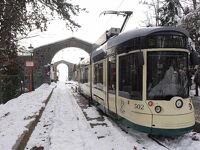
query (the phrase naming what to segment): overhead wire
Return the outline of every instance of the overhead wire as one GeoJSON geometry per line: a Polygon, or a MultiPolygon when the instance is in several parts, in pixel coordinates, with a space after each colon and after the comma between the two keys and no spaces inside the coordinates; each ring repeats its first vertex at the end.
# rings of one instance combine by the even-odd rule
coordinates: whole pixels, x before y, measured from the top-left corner
{"type": "Polygon", "coordinates": [[[116,9],[117,11],[119,9],[124,2],[126,0],[122,0],[116,9]]]}
{"type": "MultiPolygon", "coordinates": [[[[106,22],[104,26],[106,29],[106,27],[110,22],[113,18],[113,16],[112,14],[106,22]]],[[[123,4],[125,0],[121,0],[121,1],[115,10],[118,11],[123,4]]]]}

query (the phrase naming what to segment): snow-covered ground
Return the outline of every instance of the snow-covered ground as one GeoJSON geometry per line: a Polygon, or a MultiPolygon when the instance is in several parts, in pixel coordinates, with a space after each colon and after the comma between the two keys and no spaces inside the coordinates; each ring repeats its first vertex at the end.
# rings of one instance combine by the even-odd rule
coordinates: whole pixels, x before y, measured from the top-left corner
{"type": "Polygon", "coordinates": [[[45,102],[47,98],[51,92],[54,86],[49,86],[48,84],[44,84],[37,89],[35,91],[23,94],[17,98],[13,99],[9,101],[5,104],[4,105],[0,105],[0,150],[8,150],[12,149],[15,145],[17,140],[24,132],[28,130],[27,128],[29,125],[34,119],[41,109],[41,108],[45,106],[45,102]]]}
{"type": "MultiPolygon", "coordinates": [[[[166,150],[166,148],[156,143],[156,142],[149,138],[147,134],[141,133],[134,131],[127,133],[122,130],[113,120],[101,115],[95,107],[80,107],[79,100],[77,94],[73,92],[72,87],[71,89],[72,84],[58,83],[38,123],[29,140],[25,149],[30,150],[42,149],[47,150],[141,150],[145,149],[152,150],[166,150]]],[[[16,141],[19,137],[20,134],[27,130],[27,125],[39,111],[43,107],[45,106],[44,101],[48,96],[55,85],[43,85],[33,92],[24,94],[17,98],[12,100],[5,104],[0,106],[0,150],[11,150],[16,141]]],[[[161,141],[169,148],[173,150],[195,150],[200,149],[200,134],[192,132],[175,139],[165,139],[161,141]]]]}

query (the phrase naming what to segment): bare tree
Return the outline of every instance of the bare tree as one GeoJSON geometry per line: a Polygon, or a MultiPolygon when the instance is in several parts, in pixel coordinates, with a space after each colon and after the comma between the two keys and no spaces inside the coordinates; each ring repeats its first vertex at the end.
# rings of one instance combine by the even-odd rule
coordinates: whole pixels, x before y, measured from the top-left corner
{"type": "MultiPolygon", "coordinates": [[[[149,0],[151,1],[147,0],[141,0],[140,3],[148,6],[149,10],[147,11],[152,10],[153,14],[153,16],[151,17],[149,16],[149,12],[147,16],[148,23],[150,22],[154,22],[154,26],[159,26],[160,24],[160,12],[159,10],[162,5],[163,5],[164,1],[165,0],[149,0]],[[150,18],[154,18],[156,20],[149,21],[150,18]]],[[[146,25],[149,26],[149,24],[146,25]]]]}
{"type": "Polygon", "coordinates": [[[192,39],[195,44],[195,48],[199,53],[200,51],[200,37],[199,39],[200,35],[200,12],[199,14],[200,10],[200,1],[198,0],[194,0],[190,1],[190,7],[187,7],[187,14],[186,12],[182,19],[181,25],[189,31],[191,39],[192,39]]]}

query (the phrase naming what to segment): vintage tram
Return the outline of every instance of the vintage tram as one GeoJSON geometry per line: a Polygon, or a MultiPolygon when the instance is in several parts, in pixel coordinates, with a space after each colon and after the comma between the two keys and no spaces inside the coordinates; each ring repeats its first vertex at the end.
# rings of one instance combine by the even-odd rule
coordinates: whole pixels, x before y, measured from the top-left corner
{"type": "Polygon", "coordinates": [[[100,108],[107,114],[113,117],[139,131],[145,132],[150,134],[170,136],[179,135],[186,133],[192,130],[195,124],[194,109],[191,98],[189,97],[188,74],[188,70],[190,62],[194,63],[196,58],[189,56],[194,56],[188,49],[188,33],[183,29],[172,27],[148,27],[117,34],[118,29],[111,29],[104,37],[111,37],[105,40],[100,39],[99,45],[91,54],[90,59],[81,62],[80,69],[80,92],[90,98],[100,108]]]}

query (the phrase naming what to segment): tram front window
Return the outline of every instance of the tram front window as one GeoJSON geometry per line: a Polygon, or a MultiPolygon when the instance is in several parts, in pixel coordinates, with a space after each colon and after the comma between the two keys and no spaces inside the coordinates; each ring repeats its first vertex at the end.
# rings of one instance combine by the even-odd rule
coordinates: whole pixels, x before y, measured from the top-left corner
{"type": "Polygon", "coordinates": [[[179,96],[185,98],[189,97],[188,77],[187,73],[188,67],[188,54],[185,52],[173,52],[169,51],[171,52],[148,52],[147,63],[147,97],[148,99],[159,100],[169,100],[173,97],[175,96],[179,96]]]}

